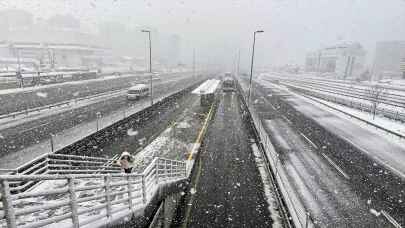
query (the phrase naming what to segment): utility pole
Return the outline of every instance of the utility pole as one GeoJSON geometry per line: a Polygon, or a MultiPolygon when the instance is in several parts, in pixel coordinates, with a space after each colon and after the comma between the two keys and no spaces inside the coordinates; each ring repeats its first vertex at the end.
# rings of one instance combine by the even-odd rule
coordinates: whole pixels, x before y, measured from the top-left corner
{"type": "Polygon", "coordinates": [[[150,93],[151,101],[151,105],[153,105],[153,85],[152,68],[152,53],[151,36],[151,31],[149,30],[141,30],[141,32],[142,32],[148,33],[149,43],[149,65],[150,81],[150,93]]]}
{"type": "Polygon", "coordinates": [[[21,66],[20,55],[20,51],[17,47],[16,51],[17,57],[18,66],[17,73],[17,77],[20,81],[20,87],[22,88],[24,87],[24,83],[23,78],[21,72],[21,66]]]}
{"type": "Polygon", "coordinates": [[[16,49],[17,53],[17,57],[18,67],[18,72],[21,72],[21,64],[20,57],[20,53],[19,49],[16,49]]]}
{"type": "Polygon", "coordinates": [[[257,30],[259,31],[255,31],[254,34],[253,44],[251,60],[250,78],[249,84],[248,97],[247,101],[248,105],[249,108],[250,105],[251,89],[252,85],[252,81],[253,67],[254,61],[255,45],[256,33],[262,33],[265,31],[261,30],[257,30]]]}

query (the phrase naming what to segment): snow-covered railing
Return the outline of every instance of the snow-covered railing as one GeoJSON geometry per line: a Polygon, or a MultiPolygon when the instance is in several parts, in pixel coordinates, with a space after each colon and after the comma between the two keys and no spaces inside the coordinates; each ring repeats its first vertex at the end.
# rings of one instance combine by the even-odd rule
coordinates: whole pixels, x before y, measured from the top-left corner
{"type": "Polygon", "coordinates": [[[91,227],[104,226],[115,220],[120,219],[135,212],[145,206],[158,189],[159,185],[171,181],[183,180],[187,175],[185,162],[159,158],[155,158],[145,169],[142,173],[126,174],[77,174],[63,175],[59,174],[53,175],[0,175],[1,193],[2,204],[0,208],[0,226],[6,226],[10,228],[20,227],[29,228],[40,227],[49,225],[61,227],[81,227],[87,225],[91,227]],[[34,189],[23,193],[13,194],[13,189],[9,184],[14,181],[39,182],[34,189]]]}
{"type": "MultiPolygon", "coordinates": [[[[6,173],[12,175],[31,175],[54,174],[83,174],[106,173],[120,173],[120,168],[114,161],[117,159],[111,159],[99,157],[79,156],[75,155],[55,154],[50,154],[45,154],[15,169],[1,170],[3,174],[6,173]]],[[[34,181],[14,181],[9,183],[13,188],[13,192],[22,192],[27,190],[37,183],[34,181]]]]}
{"type": "Polygon", "coordinates": [[[48,110],[51,109],[58,107],[66,106],[70,106],[75,104],[79,101],[85,100],[89,100],[97,98],[104,96],[110,96],[114,94],[119,94],[124,92],[128,89],[126,88],[122,89],[119,89],[101,93],[86,96],[86,97],[75,98],[65,101],[55,103],[43,106],[31,108],[27,108],[27,109],[21,111],[17,111],[5,114],[0,115],[0,119],[11,118],[15,118],[22,115],[27,115],[34,112],[40,112],[44,110],[48,110]]]}
{"type": "Polygon", "coordinates": [[[265,151],[261,151],[264,157],[267,164],[274,176],[274,178],[278,185],[279,190],[282,196],[290,214],[290,218],[293,223],[295,227],[302,227],[304,228],[315,227],[314,219],[312,218],[311,214],[307,211],[298,198],[295,193],[291,192],[291,187],[284,173],[284,169],[280,161],[279,154],[275,150],[271,142],[270,138],[262,124],[262,122],[259,116],[255,110],[252,105],[248,106],[249,102],[247,100],[246,95],[240,83],[236,84],[244,105],[251,117],[257,133],[264,150],[265,151]]]}
{"type": "MultiPolygon", "coordinates": [[[[340,97],[318,93],[314,91],[307,90],[297,87],[296,89],[305,94],[331,102],[337,103],[338,104],[343,105],[357,109],[361,111],[373,113],[373,108],[371,104],[366,104],[362,102],[356,101],[351,100],[340,97]]],[[[381,115],[387,118],[392,119],[398,121],[405,122],[405,114],[396,110],[385,108],[376,107],[376,115],[381,115]]]]}
{"type": "MultiPolygon", "coordinates": [[[[327,90],[322,90],[318,88],[314,87],[313,88],[309,88],[299,85],[291,84],[282,82],[280,83],[299,92],[315,97],[328,101],[343,105],[357,109],[361,111],[368,112],[372,113],[374,111],[373,106],[370,101],[369,101],[363,97],[359,96],[354,96],[347,93],[347,94],[343,92],[339,94],[336,94],[332,91],[324,92],[327,90]],[[366,101],[367,103],[356,101],[349,98],[362,99],[366,101]],[[325,94],[327,93],[331,93],[333,95],[325,94]]],[[[376,115],[381,115],[389,119],[392,119],[398,121],[405,122],[405,114],[397,109],[384,108],[380,107],[376,107],[376,115]]],[[[400,107],[402,106],[390,104],[391,106],[396,107],[400,107]]],[[[403,105],[402,101],[398,101],[399,104],[403,105]]]]}

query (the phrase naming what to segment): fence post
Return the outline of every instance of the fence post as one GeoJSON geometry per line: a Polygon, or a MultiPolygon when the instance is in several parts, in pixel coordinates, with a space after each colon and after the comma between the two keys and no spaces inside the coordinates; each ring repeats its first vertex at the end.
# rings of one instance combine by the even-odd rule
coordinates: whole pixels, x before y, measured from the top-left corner
{"type": "Polygon", "coordinates": [[[73,226],[73,227],[77,228],[79,227],[78,210],[77,197],[74,188],[74,178],[70,177],[68,179],[68,189],[70,197],[70,204],[72,216],[71,215],[73,226]]]}
{"type": "Polygon", "coordinates": [[[147,200],[146,196],[147,198],[146,191],[145,176],[146,175],[142,174],[142,192],[143,204],[147,205],[146,204],[147,200]]]}
{"type": "Polygon", "coordinates": [[[155,166],[156,170],[156,184],[159,184],[159,159],[157,159],[156,162],[155,166]]]}
{"type": "Polygon", "coordinates": [[[132,189],[130,181],[130,175],[126,175],[128,176],[125,178],[127,178],[128,198],[129,209],[132,210],[133,206],[132,199],[132,189]]]}
{"type": "Polygon", "coordinates": [[[305,226],[305,228],[308,228],[309,224],[309,213],[307,211],[306,215],[305,226]]]}
{"type": "Polygon", "coordinates": [[[54,145],[53,136],[54,135],[50,134],[50,140],[51,152],[54,152],[54,145]]]}
{"type": "Polygon", "coordinates": [[[170,178],[173,178],[173,163],[175,162],[171,161],[170,162],[170,178]]]}
{"type": "Polygon", "coordinates": [[[12,228],[16,228],[16,218],[14,209],[12,203],[12,201],[9,184],[8,180],[1,180],[1,193],[2,199],[3,209],[5,213],[5,217],[7,222],[7,227],[12,228]]]}
{"type": "Polygon", "coordinates": [[[185,176],[183,177],[187,177],[187,165],[186,164],[188,163],[181,163],[182,167],[181,165],[183,171],[184,171],[183,175],[185,176]]]}
{"type": "Polygon", "coordinates": [[[105,188],[104,186],[105,191],[106,203],[106,214],[108,219],[110,219],[112,214],[111,196],[110,195],[110,185],[111,177],[109,174],[108,176],[104,176],[104,182],[105,188]]]}

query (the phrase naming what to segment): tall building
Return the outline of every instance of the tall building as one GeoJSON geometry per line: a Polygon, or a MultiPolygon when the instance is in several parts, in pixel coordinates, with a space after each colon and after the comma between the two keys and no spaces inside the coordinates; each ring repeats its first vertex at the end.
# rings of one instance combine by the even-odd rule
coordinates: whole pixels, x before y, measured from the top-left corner
{"type": "Polygon", "coordinates": [[[0,23],[5,25],[2,31],[0,31],[0,65],[9,68],[13,68],[17,65],[29,69],[42,70],[60,68],[73,68],[96,67],[101,63],[104,56],[110,55],[110,50],[99,45],[98,37],[92,34],[84,32],[80,29],[80,21],[69,15],[56,15],[41,23],[32,23],[32,15],[24,11],[16,10],[7,10],[5,11],[0,11],[0,23]]]}
{"type": "Polygon", "coordinates": [[[334,75],[337,79],[356,78],[363,72],[364,68],[365,58],[366,53],[363,47],[358,43],[347,43],[324,48],[314,52],[307,54],[305,64],[305,68],[307,72],[311,72],[330,73],[334,75]]]}
{"type": "Polygon", "coordinates": [[[373,73],[373,79],[378,80],[382,79],[395,78],[405,78],[403,74],[403,70],[401,70],[401,61],[404,61],[405,57],[405,41],[385,41],[376,43],[376,49],[374,62],[373,73]]]}

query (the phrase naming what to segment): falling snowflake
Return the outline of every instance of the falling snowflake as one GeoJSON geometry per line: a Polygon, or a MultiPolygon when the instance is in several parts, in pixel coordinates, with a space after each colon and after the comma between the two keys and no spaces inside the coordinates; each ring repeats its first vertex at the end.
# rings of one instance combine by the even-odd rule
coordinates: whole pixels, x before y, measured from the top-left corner
{"type": "Polygon", "coordinates": [[[371,213],[377,217],[380,216],[381,212],[378,212],[374,209],[370,209],[370,213],[371,213]]]}
{"type": "Polygon", "coordinates": [[[131,128],[127,130],[127,135],[130,136],[134,136],[138,135],[138,131],[134,130],[131,128]]]}
{"type": "Polygon", "coordinates": [[[37,92],[36,94],[38,97],[45,98],[49,95],[48,94],[44,92],[37,92]]]}
{"type": "Polygon", "coordinates": [[[196,189],[195,188],[191,188],[190,191],[191,194],[195,194],[196,193],[196,189]]]}

